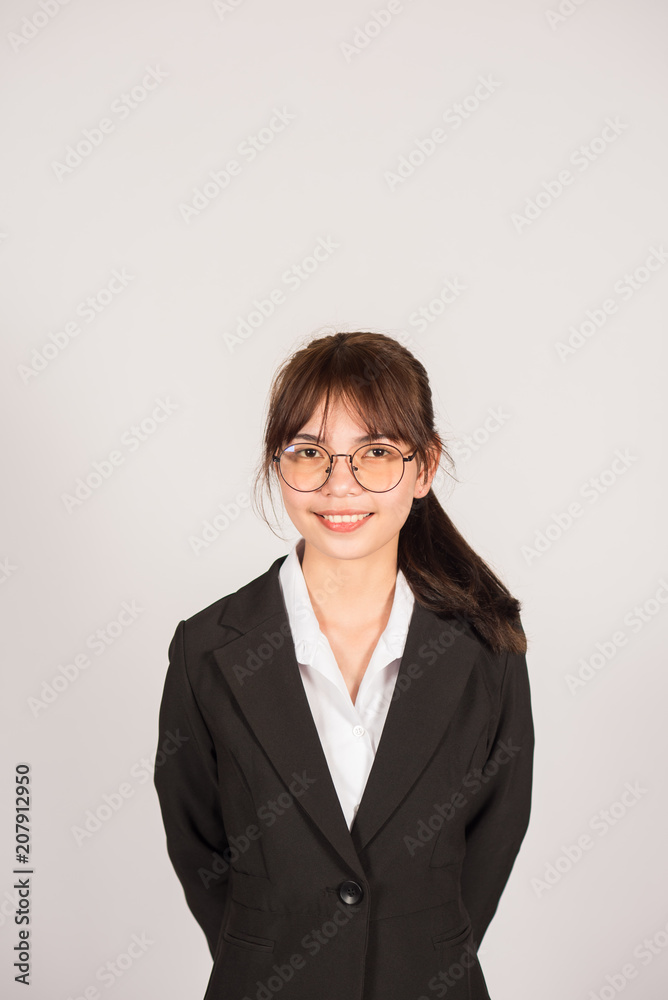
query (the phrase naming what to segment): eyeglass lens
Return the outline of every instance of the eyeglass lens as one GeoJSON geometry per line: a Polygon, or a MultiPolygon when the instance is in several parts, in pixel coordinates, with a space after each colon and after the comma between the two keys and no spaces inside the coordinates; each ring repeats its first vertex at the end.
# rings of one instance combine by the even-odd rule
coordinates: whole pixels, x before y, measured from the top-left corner
{"type": "MultiPolygon", "coordinates": [[[[372,491],[383,492],[396,486],[402,477],[404,461],[401,452],[393,446],[380,442],[366,445],[356,451],[353,456],[353,473],[360,485],[372,491]]],[[[290,445],[280,454],[280,469],[282,477],[289,486],[301,491],[311,491],[320,488],[327,481],[330,462],[329,454],[316,444],[302,442],[290,445]]]]}

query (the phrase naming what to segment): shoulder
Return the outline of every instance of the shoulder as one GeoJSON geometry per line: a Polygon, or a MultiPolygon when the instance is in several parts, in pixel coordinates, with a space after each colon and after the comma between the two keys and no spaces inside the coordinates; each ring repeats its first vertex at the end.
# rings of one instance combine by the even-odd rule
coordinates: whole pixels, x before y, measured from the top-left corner
{"type": "MultiPolygon", "coordinates": [[[[476,679],[485,689],[492,704],[498,706],[503,698],[505,687],[527,677],[526,654],[504,649],[498,651],[493,649],[468,618],[460,617],[449,621],[455,621],[468,641],[474,657],[473,673],[476,679]]],[[[519,625],[522,632],[524,631],[520,620],[519,625]]]]}
{"type": "Polygon", "coordinates": [[[207,606],[182,620],[183,633],[186,651],[200,652],[222,646],[260,622],[263,616],[269,617],[276,612],[281,599],[278,581],[278,571],[286,556],[281,556],[264,572],[236,590],[217,599],[207,606]]]}
{"type": "Polygon", "coordinates": [[[514,652],[508,649],[494,651],[468,619],[457,619],[462,629],[462,638],[458,640],[463,656],[469,659],[471,666],[468,682],[469,699],[482,706],[487,720],[486,727],[487,750],[500,730],[509,738],[522,741],[533,740],[533,729],[530,686],[525,652],[514,652]]]}

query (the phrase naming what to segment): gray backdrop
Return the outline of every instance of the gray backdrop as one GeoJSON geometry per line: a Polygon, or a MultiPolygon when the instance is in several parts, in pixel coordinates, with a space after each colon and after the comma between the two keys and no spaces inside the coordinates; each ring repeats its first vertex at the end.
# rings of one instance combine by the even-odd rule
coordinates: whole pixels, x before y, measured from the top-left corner
{"type": "Polygon", "coordinates": [[[457,458],[457,487],[441,474],[435,486],[457,525],[523,602],[537,739],[534,802],[529,831],[480,955],[494,1000],[662,999],[668,977],[665,835],[665,644],[668,598],[664,451],[668,261],[665,5],[657,0],[511,0],[507,2],[232,0],[227,2],[7,0],[3,5],[3,168],[0,250],[4,275],[4,518],[0,544],[3,639],[0,979],[3,996],[25,996],[15,976],[14,767],[32,765],[31,997],[36,1000],[202,997],[211,959],[168,861],[151,773],[168,645],[178,622],[262,573],[296,538],[288,521],[282,541],[247,506],[271,376],[284,357],[318,331],[364,328],[387,332],[405,342],[430,371],[440,430],[457,458]]]}

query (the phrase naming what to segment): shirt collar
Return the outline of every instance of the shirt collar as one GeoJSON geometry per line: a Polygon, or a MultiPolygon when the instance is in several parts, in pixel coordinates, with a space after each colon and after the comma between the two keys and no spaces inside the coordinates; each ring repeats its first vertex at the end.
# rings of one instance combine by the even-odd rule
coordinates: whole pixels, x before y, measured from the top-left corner
{"type": "MultiPolygon", "coordinates": [[[[323,648],[329,650],[329,645],[321,630],[311,603],[301,565],[300,556],[303,552],[304,539],[299,537],[279,569],[279,579],[287,609],[297,659],[299,663],[318,667],[323,658],[322,653],[323,648]]],[[[407,635],[415,599],[412,591],[402,571],[398,569],[391,613],[368,668],[373,673],[403,655],[407,635]]]]}

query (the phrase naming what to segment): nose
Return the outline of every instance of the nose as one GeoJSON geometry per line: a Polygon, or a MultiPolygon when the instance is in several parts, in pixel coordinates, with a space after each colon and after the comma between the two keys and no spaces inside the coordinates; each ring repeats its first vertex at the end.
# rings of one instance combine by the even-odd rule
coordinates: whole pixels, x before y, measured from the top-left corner
{"type": "Polygon", "coordinates": [[[336,454],[332,456],[333,467],[330,475],[326,483],[322,488],[325,492],[337,494],[341,491],[350,493],[352,488],[357,492],[362,493],[362,488],[355,478],[352,472],[350,460],[347,455],[336,454]]]}

